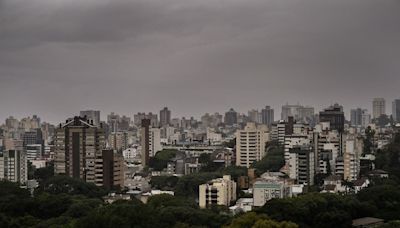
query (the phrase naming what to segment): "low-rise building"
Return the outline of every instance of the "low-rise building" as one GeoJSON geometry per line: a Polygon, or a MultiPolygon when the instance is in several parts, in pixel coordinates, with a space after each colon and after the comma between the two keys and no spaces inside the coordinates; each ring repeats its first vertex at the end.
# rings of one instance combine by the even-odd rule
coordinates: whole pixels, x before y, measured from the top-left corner
{"type": "Polygon", "coordinates": [[[236,183],[232,180],[230,175],[224,175],[223,178],[214,179],[205,184],[199,186],[199,205],[201,208],[205,208],[209,207],[213,205],[218,205],[229,206],[232,201],[236,200],[236,183]]]}

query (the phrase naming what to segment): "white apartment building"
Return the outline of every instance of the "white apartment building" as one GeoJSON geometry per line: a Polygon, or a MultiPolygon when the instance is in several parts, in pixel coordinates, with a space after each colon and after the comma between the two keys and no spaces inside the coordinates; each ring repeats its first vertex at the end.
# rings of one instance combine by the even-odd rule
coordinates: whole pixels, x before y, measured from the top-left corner
{"type": "Polygon", "coordinates": [[[232,201],[236,200],[236,182],[232,181],[230,175],[224,175],[223,178],[214,179],[205,184],[199,186],[199,204],[200,208],[205,208],[209,207],[213,205],[218,205],[229,206],[232,201]]]}
{"type": "Polygon", "coordinates": [[[5,151],[1,154],[0,155],[0,179],[5,179],[12,182],[17,182],[23,184],[27,183],[28,177],[28,172],[26,154],[24,151],[20,150],[8,150],[10,151],[5,151]]]}
{"type": "Polygon", "coordinates": [[[290,154],[290,149],[294,148],[295,147],[306,145],[310,145],[311,141],[307,135],[287,135],[285,136],[284,151],[285,162],[286,164],[289,162],[290,154]]]}
{"type": "Polygon", "coordinates": [[[151,128],[149,132],[149,156],[151,157],[155,156],[156,153],[162,150],[161,139],[160,133],[160,129],[158,128],[151,128]]]}
{"type": "Polygon", "coordinates": [[[236,166],[243,166],[249,168],[253,163],[262,159],[266,154],[266,147],[265,149],[266,144],[269,140],[269,133],[267,125],[259,125],[258,127],[253,123],[249,122],[243,130],[238,130],[236,133],[236,166]]]}
{"type": "Polygon", "coordinates": [[[284,183],[279,181],[265,180],[258,180],[260,181],[256,181],[253,185],[253,200],[254,206],[258,207],[265,206],[263,205],[269,201],[269,200],[277,198],[283,198],[289,196],[290,190],[284,183]]]}

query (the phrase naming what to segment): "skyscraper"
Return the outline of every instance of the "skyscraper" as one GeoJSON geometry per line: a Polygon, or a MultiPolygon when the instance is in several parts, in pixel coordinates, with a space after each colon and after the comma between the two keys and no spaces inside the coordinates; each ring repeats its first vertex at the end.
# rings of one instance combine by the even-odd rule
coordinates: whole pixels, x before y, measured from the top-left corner
{"type": "Polygon", "coordinates": [[[262,125],[263,124],[270,126],[274,121],[274,108],[273,110],[270,106],[266,106],[265,108],[261,110],[262,125]]]}
{"type": "Polygon", "coordinates": [[[351,125],[354,126],[361,126],[362,124],[362,118],[363,110],[361,108],[357,108],[355,109],[351,109],[350,115],[351,125]]]}
{"type": "Polygon", "coordinates": [[[268,129],[265,125],[257,126],[253,123],[249,122],[243,130],[238,130],[236,133],[236,166],[243,166],[249,168],[254,162],[262,159],[266,155],[265,145],[269,140],[269,134],[268,129]]]}
{"type": "Polygon", "coordinates": [[[343,107],[338,104],[333,104],[335,105],[331,106],[323,111],[320,112],[319,117],[319,122],[328,122],[330,123],[330,127],[332,130],[336,130],[339,132],[343,132],[344,130],[344,125],[345,119],[343,109],[343,107]]]}
{"type": "Polygon", "coordinates": [[[55,139],[55,174],[64,174],[71,177],[81,179],[87,182],[94,183],[101,186],[101,183],[96,183],[96,176],[95,172],[96,166],[96,160],[102,156],[102,151],[105,147],[105,139],[104,130],[93,125],[90,123],[92,122],[87,119],[78,116],[67,120],[65,124],[60,124],[56,130],[55,139]]]}
{"type": "Polygon", "coordinates": [[[395,99],[392,103],[392,116],[394,121],[396,122],[400,122],[400,99],[395,99]]]}
{"type": "Polygon", "coordinates": [[[238,123],[238,113],[232,108],[227,112],[226,111],[225,116],[224,121],[226,125],[231,126],[238,123]]]}
{"type": "Polygon", "coordinates": [[[80,111],[80,117],[86,117],[89,121],[89,122],[95,126],[100,126],[100,111],[92,110],[87,110],[83,111],[80,111]]]}
{"type": "Polygon", "coordinates": [[[160,126],[165,126],[170,124],[171,118],[171,111],[166,107],[164,107],[160,112],[160,126]]]}
{"type": "Polygon", "coordinates": [[[141,122],[141,127],[140,131],[141,135],[141,155],[142,165],[143,167],[147,166],[149,162],[150,146],[150,128],[151,120],[149,119],[142,119],[141,122]]]}
{"type": "Polygon", "coordinates": [[[383,98],[374,98],[373,101],[373,117],[374,119],[378,118],[382,115],[385,115],[386,113],[386,108],[385,99],[383,98]]]}

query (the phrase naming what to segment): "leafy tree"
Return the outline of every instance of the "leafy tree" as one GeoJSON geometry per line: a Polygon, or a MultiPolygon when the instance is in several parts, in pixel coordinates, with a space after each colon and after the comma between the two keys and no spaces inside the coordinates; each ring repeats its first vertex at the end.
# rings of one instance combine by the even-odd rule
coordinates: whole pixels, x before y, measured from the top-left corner
{"type": "Polygon", "coordinates": [[[88,197],[100,197],[105,195],[106,191],[92,183],[87,183],[82,180],[68,177],[67,176],[59,175],[60,176],[55,176],[51,178],[41,185],[38,190],[39,192],[43,191],[47,192],[51,194],[61,194],[66,193],[64,194],[80,195],[84,195],[88,197]]]}
{"type": "Polygon", "coordinates": [[[173,190],[177,184],[179,179],[178,177],[174,176],[153,176],[151,179],[150,183],[152,187],[163,190],[173,190]]]}
{"type": "Polygon", "coordinates": [[[263,214],[256,214],[255,212],[251,212],[240,216],[234,219],[229,225],[225,226],[227,228],[260,228],[264,227],[279,228],[295,228],[299,227],[295,223],[283,221],[284,222],[279,222],[272,220],[267,216],[263,214]]]}
{"type": "Polygon", "coordinates": [[[176,156],[177,152],[177,150],[164,150],[157,152],[155,156],[149,159],[149,167],[157,171],[161,171],[166,168],[169,161],[176,156]]]}
{"type": "Polygon", "coordinates": [[[199,186],[200,185],[206,183],[206,182],[221,176],[221,174],[217,173],[194,173],[196,174],[192,174],[181,177],[178,182],[175,189],[175,194],[178,196],[192,197],[196,198],[198,196],[199,186]]]}
{"type": "Polygon", "coordinates": [[[49,162],[46,166],[46,167],[35,169],[34,172],[33,177],[41,182],[45,182],[50,179],[50,178],[54,176],[54,162],[49,162]]]}
{"type": "Polygon", "coordinates": [[[256,170],[258,174],[261,174],[268,171],[279,171],[285,163],[284,158],[284,151],[282,147],[277,147],[273,146],[275,147],[268,147],[271,149],[268,149],[267,154],[264,158],[257,162],[253,165],[256,170]]]}

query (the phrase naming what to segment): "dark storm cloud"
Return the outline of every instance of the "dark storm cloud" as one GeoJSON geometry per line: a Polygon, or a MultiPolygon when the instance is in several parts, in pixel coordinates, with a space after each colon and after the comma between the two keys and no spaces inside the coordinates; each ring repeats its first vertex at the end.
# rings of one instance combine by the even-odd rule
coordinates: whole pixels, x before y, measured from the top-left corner
{"type": "Polygon", "coordinates": [[[164,105],[169,105],[177,114],[198,116],[205,111],[222,111],[232,106],[243,112],[250,108],[272,105],[277,109],[285,102],[309,104],[321,108],[337,101],[348,107],[360,106],[370,108],[371,97],[382,96],[390,100],[399,97],[400,75],[400,1],[394,0],[197,0],[41,0],[34,1],[18,0],[0,0],[0,85],[1,117],[11,114],[24,115],[36,113],[57,121],[84,108],[97,108],[107,112],[116,111],[131,115],[138,111],[157,111],[164,105]]]}

